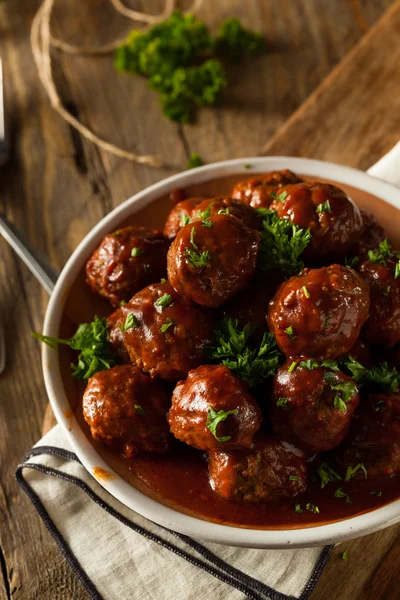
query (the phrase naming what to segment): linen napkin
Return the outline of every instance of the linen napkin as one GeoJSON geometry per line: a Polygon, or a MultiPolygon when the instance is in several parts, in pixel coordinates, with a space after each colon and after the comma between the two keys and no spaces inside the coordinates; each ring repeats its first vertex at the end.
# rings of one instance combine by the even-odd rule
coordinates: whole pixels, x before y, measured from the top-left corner
{"type": "MultiPolygon", "coordinates": [[[[206,542],[200,542],[159,526],[135,513],[116,500],[88,473],[72,450],[60,425],[57,425],[27,454],[16,472],[17,483],[28,496],[80,582],[93,600],[236,600],[247,598],[254,600],[307,600],[312,593],[334,546],[294,550],[257,550],[223,546],[206,542]]],[[[400,142],[367,172],[400,186],[400,142]]]]}

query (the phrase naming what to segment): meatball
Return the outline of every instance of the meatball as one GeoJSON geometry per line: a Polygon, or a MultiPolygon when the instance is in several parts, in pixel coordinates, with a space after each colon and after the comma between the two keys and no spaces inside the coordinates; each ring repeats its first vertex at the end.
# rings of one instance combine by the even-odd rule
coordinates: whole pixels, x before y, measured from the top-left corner
{"type": "Polygon", "coordinates": [[[169,249],[167,261],[168,279],[176,291],[191,300],[205,307],[218,307],[248,285],[255,273],[260,240],[260,236],[258,232],[245,226],[240,220],[228,215],[215,215],[207,219],[207,227],[203,221],[197,221],[182,228],[169,249]]]}
{"type": "MultiPolygon", "coordinates": [[[[344,462],[346,467],[354,468],[358,464],[364,465],[368,477],[390,476],[396,473],[400,473],[400,394],[373,394],[364,399],[354,417],[350,431],[343,447],[339,449],[340,462],[344,462]]],[[[359,469],[354,473],[354,477],[358,478],[366,476],[363,469],[359,469]]]]}
{"type": "Polygon", "coordinates": [[[309,356],[317,358],[337,358],[347,353],[351,348],[359,336],[361,328],[368,316],[369,304],[369,296],[368,287],[353,269],[337,265],[317,269],[303,269],[300,274],[289,279],[280,286],[274,298],[270,303],[268,315],[269,330],[275,335],[279,347],[286,356],[309,356]]]}
{"type": "Polygon", "coordinates": [[[137,367],[130,365],[122,365],[98,372],[90,378],[83,396],[83,415],[90,428],[93,438],[108,445],[129,458],[141,452],[151,452],[160,453],[166,451],[170,446],[173,439],[169,432],[166,415],[170,405],[170,399],[162,385],[140,371],[137,367]]]}
{"type": "Polygon", "coordinates": [[[206,351],[213,341],[213,325],[212,318],[208,311],[197,307],[174,291],[168,282],[148,286],[132,298],[129,303],[120,308],[123,332],[123,341],[132,363],[137,365],[144,371],[152,376],[175,382],[185,377],[190,370],[207,361],[206,351]]]}
{"type": "Polygon", "coordinates": [[[272,202],[277,191],[284,186],[291,184],[298,183],[302,181],[298,176],[289,170],[284,170],[280,171],[275,171],[260,175],[254,178],[237,183],[232,190],[232,197],[252,206],[254,208],[268,208],[272,202]]]}
{"type": "Polygon", "coordinates": [[[396,272],[400,267],[400,261],[398,257],[390,256],[380,262],[365,261],[359,265],[358,270],[361,277],[368,286],[370,290],[371,304],[369,317],[365,325],[365,337],[371,343],[381,344],[387,347],[392,347],[400,342],[400,277],[396,277],[396,272]]]}
{"type": "Polygon", "coordinates": [[[183,442],[200,450],[210,451],[220,449],[248,448],[251,444],[253,436],[260,427],[262,420],[260,408],[255,400],[248,391],[247,385],[236,377],[226,366],[218,365],[203,365],[189,372],[187,379],[178,383],[173,393],[172,404],[168,416],[171,431],[175,437],[183,442]]]}
{"type": "Polygon", "coordinates": [[[360,211],[353,201],[347,196],[345,192],[333,185],[319,182],[309,181],[283,187],[280,194],[269,207],[276,212],[279,218],[289,219],[295,224],[305,229],[310,229],[311,239],[302,256],[306,262],[310,261],[317,264],[324,264],[344,259],[354,241],[359,238],[363,227],[363,223],[360,211]]]}
{"type": "Polygon", "coordinates": [[[163,236],[161,231],[142,227],[131,226],[116,231],[105,236],[100,245],[93,253],[86,265],[86,281],[92,291],[106,298],[116,308],[120,306],[121,301],[127,301],[134,294],[145,286],[165,276],[166,272],[166,257],[168,249],[168,243],[163,236]]]}
{"type": "Polygon", "coordinates": [[[111,314],[107,319],[107,325],[109,332],[109,343],[112,353],[116,355],[123,363],[129,364],[130,360],[129,355],[125,347],[123,338],[124,336],[123,329],[123,325],[125,318],[121,309],[118,309],[111,314]]]}
{"type": "Polygon", "coordinates": [[[228,500],[234,500],[246,503],[264,502],[293,497],[305,491],[307,486],[307,468],[306,461],[302,452],[275,437],[257,434],[252,447],[247,450],[236,450],[228,451],[218,450],[209,454],[209,473],[211,486],[219,495],[228,500]]]}
{"type": "Polygon", "coordinates": [[[184,225],[191,221],[193,211],[204,199],[204,197],[193,197],[181,201],[176,204],[169,214],[165,223],[163,232],[165,237],[170,240],[175,239],[177,233],[184,225]]]}
{"type": "Polygon", "coordinates": [[[262,229],[262,219],[253,208],[239,200],[228,197],[217,197],[204,200],[193,212],[193,221],[201,219],[204,214],[209,217],[218,214],[221,210],[239,219],[250,228],[260,230],[262,229]]]}
{"type": "Polygon", "coordinates": [[[352,415],[359,403],[359,393],[356,385],[351,378],[339,371],[334,371],[329,368],[321,366],[314,360],[302,360],[298,358],[287,360],[279,369],[274,376],[272,403],[270,415],[274,432],[306,451],[313,453],[328,451],[338,445],[344,438],[347,432],[352,415]]]}
{"type": "Polygon", "coordinates": [[[360,237],[356,243],[352,245],[349,254],[352,256],[356,256],[363,259],[367,257],[368,251],[371,249],[376,249],[385,238],[385,233],[383,227],[380,225],[372,214],[362,209],[360,211],[362,216],[363,226],[362,232],[360,237]]]}

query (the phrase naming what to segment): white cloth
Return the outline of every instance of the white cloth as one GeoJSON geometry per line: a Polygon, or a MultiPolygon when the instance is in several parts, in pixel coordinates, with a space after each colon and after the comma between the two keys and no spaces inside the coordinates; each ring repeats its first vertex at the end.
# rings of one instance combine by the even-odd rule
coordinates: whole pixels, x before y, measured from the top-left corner
{"type": "MultiPolygon", "coordinates": [[[[60,426],[56,426],[40,441],[17,471],[17,481],[30,498],[79,579],[93,600],[240,600],[246,598],[257,600],[306,600],[311,593],[331,552],[331,547],[294,550],[261,550],[243,549],[198,542],[167,530],[145,519],[124,506],[108,494],[94,479],[77,460],[60,426]]],[[[392,150],[368,171],[372,175],[400,186],[400,142],[392,150]]]]}

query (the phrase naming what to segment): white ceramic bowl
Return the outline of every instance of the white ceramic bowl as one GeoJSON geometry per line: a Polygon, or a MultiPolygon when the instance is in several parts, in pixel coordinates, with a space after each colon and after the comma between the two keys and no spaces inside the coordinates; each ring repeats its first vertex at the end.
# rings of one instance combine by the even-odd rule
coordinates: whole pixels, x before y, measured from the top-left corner
{"type": "MultiPolygon", "coordinates": [[[[326,162],[307,159],[286,157],[260,157],[238,159],[216,163],[175,175],[155,184],[127,200],[102,219],[77,247],[62,271],[49,302],[44,323],[44,335],[58,336],[64,301],[67,292],[83,265],[89,252],[97,246],[105,234],[113,230],[126,218],[176,187],[184,187],[231,174],[243,173],[244,178],[250,177],[252,172],[262,172],[287,168],[297,172],[317,178],[334,180],[373,194],[400,209],[400,189],[357,170],[326,162]],[[243,166],[249,163],[253,166],[250,171],[243,166]]],[[[180,513],[149,498],[134,488],[114,472],[115,478],[98,482],[112,495],[128,507],[160,525],[196,538],[224,544],[257,548],[279,548],[317,546],[339,542],[371,533],[400,521],[400,500],[359,516],[326,525],[298,529],[262,530],[237,528],[205,521],[180,513]]],[[[92,475],[94,466],[112,471],[85,436],[76,420],[65,416],[70,408],[64,389],[59,367],[58,352],[43,344],[43,368],[46,387],[53,410],[58,421],[62,426],[78,457],[92,475]]]]}

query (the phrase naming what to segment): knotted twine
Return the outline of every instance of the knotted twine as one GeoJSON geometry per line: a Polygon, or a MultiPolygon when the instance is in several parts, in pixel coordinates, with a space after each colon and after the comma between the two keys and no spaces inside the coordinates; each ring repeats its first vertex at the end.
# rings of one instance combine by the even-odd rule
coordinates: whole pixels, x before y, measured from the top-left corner
{"type": "MultiPolygon", "coordinates": [[[[137,163],[158,167],[162,166],[162,159],[156,155],[140,155],[124,150],[113,144],[101,138],[84,125],[65,108],[62,103],[53,79],[51,56],[51,48],[55,47],[59,50],[72,55],[103,55],[114,51],[125,39],[117,39],[107,44],[99,46],[74,46],[55,37],[51,34],[51,17],[55,0],[44,0],[33,20],[31,30],[31,46],[39,77],[54,110],[83,136],[97,146],[115,155],[137,163]]],[[[136,22],[149,26],[156,24],[168,18],[175,9],[177,0],[166,0],[163,12],[158,15],[152,15],[136,11],[123,5],[122,0],[110,0],[113,6],[119,13],[136,22]]],[[[194,13],[198,11],[204,0],[195,0],[189,12],[194,13]]]]}

